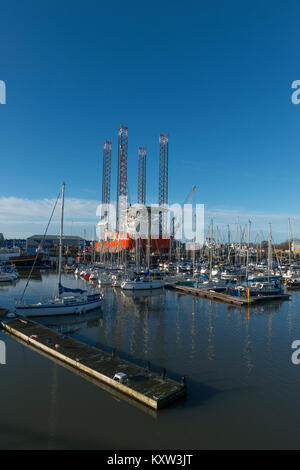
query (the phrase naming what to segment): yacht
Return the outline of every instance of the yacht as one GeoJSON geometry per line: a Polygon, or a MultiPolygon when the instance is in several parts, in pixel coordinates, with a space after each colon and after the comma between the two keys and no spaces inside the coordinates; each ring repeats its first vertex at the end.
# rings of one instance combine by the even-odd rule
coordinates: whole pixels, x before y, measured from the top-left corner
{"type": "Polygon", "coordinates": [[[284,295],[284,291],[281,287],[277,281],[262,281],[260,282],[254,282],[248,285],[246,284],[238,285],[233,288],[228,288],[228,292],[230,295],[241,296],[247,296],[249,292],[249,296],[269,296],[274,295],[278,296],[280,295],[284,295]]]}
{"type": "Polygon", "coordinates": [[[14,268],[4,265],[0,266],[0,282],[8,282],[17,280],[19,278],[19,274],[18,273],[14,268]]]}

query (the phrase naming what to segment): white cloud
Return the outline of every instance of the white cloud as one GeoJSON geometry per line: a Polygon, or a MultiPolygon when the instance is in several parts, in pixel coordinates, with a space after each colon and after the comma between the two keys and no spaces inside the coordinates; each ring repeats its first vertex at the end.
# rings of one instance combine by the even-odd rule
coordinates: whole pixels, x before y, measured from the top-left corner
{"type": "MultiPolygon", "coordinates": [[[[48,221],[56,201],[55,199],[46,199],[34,200],[12,197],[2,197],[0,200],[0,231],[8,238],[25,238],[35,233],[44,233],[48,221]]],[[[82,235],[84,229],[87,229],[87,236],[91,237],[92,231],[95,224],[98,220],[96,216],[96,208],[100,201],[72,198],[66,198],[65,203],[64,218],[65,232],[75,235],[82,235]]],[[[60,200],[56,208],[48,233],[58,233],[60,216],[60,200]]]]}
{"type": "MultiPolygon", "coordinates": [[[[55,203],[55,199],[45,199],[35,200],[12,197],[2,197],[0,200],[0,231],[8,238],[25,238],[35,233],[44,233],[46,226],[55,203]]],[[[300,215],[283,214],[267,212],[253,212],[242,209],[210,208],[205,205],[205,221],[207,225],[212,217],[216,228],[217,224],[225,233],[227,224],[229,224],[232,236],[234,236],[236,223],[238,216],[240,225],[244,227],[250,218],[252,225],[252,233],[254,238],[256,233],[262,230],[265,238],[267,236],[268,228],[268,224],[271,223],[274,238],[276,241],[287,239],[288,229],[288,218],[294,219],[295,235],[300,234],[300,215]]],[[[72,235],[83,235],[83,230],[86,229],[87,237],[92,239],[93,235],[94,225],[100,220],[96,215],[96,211],[99,201],[91,199],[65,198],[65,233],[72,235]]],[[[51,224],[48,233],[57,234],[59,230],[60,208],[60,201],[59,201],[51,224]]]]}
{"type": "MultiPolygon", "coordinates": [[[[220,224],[220,226],[227,229],[227,224],[230,224],[231,236],[235,237],[237,220],[242,228],[251,220],[251,226],[252,240],[254,240],[257,234],[263,233],[263,237],[267,240],[269,228],[269,224],[271,224],[273,239],[277,242],[286,240],[288,237],[288,220],[290,217],[291,225],[291,236],[299,237],[300,231],[300,215],[296,215],[284,213],[263,212],[255,211],[246,211],[243,209],[206,209],[205,212],[206,224],[208,224],[211,218],[214,220],[214,225],[220,224]]],[[[244,237],[248,237],[246,233],[244,237]]]]}
{"type": "MultiPolygon", "coordinates": [[[[48,199],[34,200],[11,197],[2,197],[0,200],[0,221],[5,222],[12,221],[17,222],[21,220],[28,221],[33,221],[48,220],[55,204],[55,199],[48,199]]],[[[79,219],[86,218],[95,218],[96,214],[96,208],[99,202],[94,200],[88,200],[72,198],[65,198],[65,209],[64,213],[66,218],[75,218],[79,219]]],[[[59,218],[59,211],[60,203],[58,203],[56,210],[55,218],[59,218]]]]}

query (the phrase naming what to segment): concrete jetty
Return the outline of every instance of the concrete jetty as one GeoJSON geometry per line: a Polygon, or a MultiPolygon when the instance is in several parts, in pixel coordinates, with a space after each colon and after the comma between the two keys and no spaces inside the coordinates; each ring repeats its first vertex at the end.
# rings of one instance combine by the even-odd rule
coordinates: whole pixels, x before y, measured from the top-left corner
{"type": "Polygon", "coordinates": [[[18,316],[7,315],[7,311],[1,311],[0,316],[0,327],[13,336],[22,340],[26,344],[59,360],[70,366],[75,370],[80,371],[107,385],[112,389],[121,393],[155,410],[160,409],[181,398],[186,395],[186,387],[185,380],[180,383],[167,377],[165,373],[161,375],[126,361],[117,356],[113,353],[111,354],[62,334],[29,319],[18,316]]]}

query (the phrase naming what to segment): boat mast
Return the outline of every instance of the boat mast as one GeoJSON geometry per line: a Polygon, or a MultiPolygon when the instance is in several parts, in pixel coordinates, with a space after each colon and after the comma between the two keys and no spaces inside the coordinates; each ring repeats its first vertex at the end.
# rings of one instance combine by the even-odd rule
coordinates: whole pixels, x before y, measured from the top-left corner
{"type": "MultiPolygon", "coordinates": [[[[84,242],[84,246],[83,257],[84,263],[85,265],[86,257],[86,230],[85,228],[83,232],[84,242]]],[[[64,186],[64,183],[63,184],[64,186]]]]}
{"type": "Polygon", "coordinates": [[[288,238],[289,254],[289,269],[291,269],[291,237],[290,218],[288,218],[288,238]]]}
{"type": "Polygon", "coordinates": [[[140,241],[139,234],[138,232],[136,239],[136,270],[138,274],[140,271],[140,241]]]}
{"type": "Polygon", "coordinates": [[[292,223],[292,241],[291,248],[293,256],[293,263],[295,260],[294,253],[295,253],[294,249],[295,245],[295,219],[293,216],[292,223]]]}
{"type": "Polygon", "coordinates": [[[249,258],[250,240],[251,222],[249,219],[248,224],[248,233],[247,250],[246,267],[246,280],[248,284],[248,276],[249,262],[249,258]]]}
{"type": "Polygon", "coordinates": [[[231,244],[230,239],[230,227],[231,226],[227,225],[228,239],[228,259],[227,261],[229,265],[230,263],[230,242],[231,244]]]}
{"type": "Polygon", "coordinates": [[[236,225],[236,229],[235,246],[235,264],[238,264],[238,255],[239,257],[238,250],[238,246],[239,230],[239,217],[237,217],[236,225]]]}
{"type": "Polygon", "coordinates": [[[147,265],[149,271],[150,269],[151,251],[151,229],[152,231],[151,224],[151,207],[149,206],[147,206],[147,227],[148,225],[147,232],[147,265]]]}
{"type": "Polygon", "coordinates": [[[174,222],[175,218],[173,216],[172,220],[171,225],[172,223],[172,235],[171,232],[171,227],[170,230],[170,237],[169,254],[169,264],[171,263],[172,257],[172,240],[174,240],[174,222]]]}
{"type": "Polygon", "coordinates": [[[60,230],[59,249],[59,262],[58,279],[58,283],[59,287],[61,285],[62,265],[62,252],[63,232],[63,225],[64,205],[64,196],[65,188],[65,184],[63,181],[62,186],[62,196],[61,215],[60,230]]]}
{"type": "Polygon", "coordinates": [[[268,249],[268,281],[270,280],[270,276],[272,267],[272,239],[271,224],[269,224],[269,232],[268,249]]]}
{"type": "Polygon", "coordinates": [[[260,231],[260,263],[262,259],[262,245],[263,233],[264,232],[260,231]]]}
{"type": "Polygon", "coordinates": [[[210,258],[209,269],[209,279],[211,282],[212,278],[212,273],[213,255],[213,219],[211,219],[210,228],[210,249],[209,254],[210,258]]]}
{"type": "MultiPolygon", "coordinates": [[[[193,247],[192,258],[192,263],[193,275],[193,279],[195,276],[195,254],[196,246],[196,237],[193,238],[193,242],[192,249],[193,247]]],[[[194,214],[194,230],[196,230],[196,214],[194,214]]]]}
{"type": "Polygon", "coordinates": [[[94,226],[93,234],[92,247],[92,255],[91,257],[92,263],[93,268],[95,264],[95,257],[96,259],[95,254],[96,254],[95,251],[95,246],[96,230],[96,226],[94,226]]]}

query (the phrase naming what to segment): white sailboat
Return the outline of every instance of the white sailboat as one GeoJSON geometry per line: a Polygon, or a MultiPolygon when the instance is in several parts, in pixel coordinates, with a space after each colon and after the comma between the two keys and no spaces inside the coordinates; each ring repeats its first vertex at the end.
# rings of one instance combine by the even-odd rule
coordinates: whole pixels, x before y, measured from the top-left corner
{"type": "Polygon", "coordinates": [[[121,289],[126,290],[150,290],[163,287],[165,282],[163,278],[159,275],[153,276],[149,275],[149,273],[138,273],[135,277],[131,279],[125,280],[120,284],[121,289]]]}
{"type": "Polygon", "coordinates": [[[62,185],[62,195],[61,218],[60,234],[59,257],[58,288],[58,295],[53,299],[47,301],[43,301],[33,304],[27,304],[22,302],[22,299],[16,306],[16,313],[23,316],[29,317],[52,316],[57,315],[80,314],[99,308],[101,305],[103,298],[102,294],[98,293],[94,294],[90,294],[83,290],[79,289],[72,289],[62,286],[61,282],[62,268],[62,249],[63,227],[64,203],[64,198],[65,182],[62,185]],[[72,295],[64,295],[64,293],[74,294],[72,295]]]}
{"type": "Polygon", "coordinates": [[[140,240],[137,236],[136,255],[136,273],[134,277],[130,279],[125,279],[120,285],[121,289],[134,291],[135,290],[150,290],[164,287],[165,282],[160,272],[150,272],[151,244],[151,218],[156,212],[158,217],[163,212],[167,211],[161,207],[154,208],[150,206],[138,205],[130,208],[129,215],[135,222],[140,212],[143,212],[142,219],[147,222],[147,243],[146,252],[148,272],[140,272],[140,240]]]}
{"type": "Polygon", "coordinates": [[[133,280],[125,281],[121,284],[121,288],[124,290],[149,290],[158,288],[162,288],[164,285],[164,281],[162,280],[155,279],[149,280],[143,278],[137,277],[133,280]]]}

